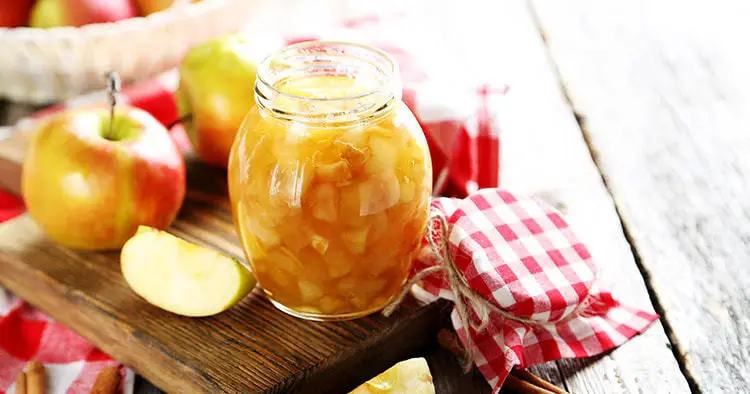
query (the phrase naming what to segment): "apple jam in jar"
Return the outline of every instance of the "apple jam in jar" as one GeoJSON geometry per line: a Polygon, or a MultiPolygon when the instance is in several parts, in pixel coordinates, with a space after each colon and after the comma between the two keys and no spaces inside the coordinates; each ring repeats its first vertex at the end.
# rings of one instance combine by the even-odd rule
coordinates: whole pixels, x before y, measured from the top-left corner
{"type": "Polygon", "coordinates": [[[295,316],[317,320],[340,320],[357,318],[380,310],[400,291],[406,280],[426,225],[432,185],[431,162],[424,134],[414,116],[401,100],[401,85],[396,62],[384,52],[358,44],[316,41],[292,45],[269,57],[259,65],[255,90],[257,105],[247,116],[235,139],[228,169],[230,196],[235,223],[248,261],[264,291],[276,307],[295,316]]]}

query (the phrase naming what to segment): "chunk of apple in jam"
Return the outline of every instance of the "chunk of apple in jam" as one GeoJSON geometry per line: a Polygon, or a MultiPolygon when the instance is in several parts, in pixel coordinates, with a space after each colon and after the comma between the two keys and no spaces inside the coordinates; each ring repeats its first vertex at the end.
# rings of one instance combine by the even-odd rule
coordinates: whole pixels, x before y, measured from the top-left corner
{"type": "Polygon", "coordinates": [[[303,303],[312,303],[317,304],[324,295],[323,289],[317,284],[307,280],[303,279],[298,282],[299,290],[303,303]]]}
{"type": "Polygon", "coordinates": [[[348,162],[344,158],[333,163],[317,163],[315,169],[315,175],[321,179],[330,182],[341,184],[349,182],[352,177],[352,172],[348,162]]]}
{"type": "Polygon", "coordinates": [[[328,239],[317,234],[314,234],[312,237],[311,244],[312,248],[321,255],[325,255],[328,249],[330,243],[328,239]]]}
{"type": "Polygon", "coordinates": [[[338,216],[337,203],[337,190],[335,186],[329,183],[315,185],[311,191],[312,216],[315,218],[323,221],[332,223],[336,221],[338,216]]]}
{"type": "Polygon", "coordinates": [[[348,250],[355,254],[359,255],[364,254],[367,243],[367,239],[370,226],[364,226],[344,231],[341,234],[341,238],[348,250]]]}
{"type": "Polygon", "coordinates": [[[385,172],[393,172],[399,155],[400,147],[396,144],[391,139],[377,135],[372,135],[369,140],[369,148],[371,152],[370,157],[365,164],[365,169],[368,174],[376,176],[384,173],[385,172]]]}
{"type": "Polygon", "coordinates": [[[359,184],[360,215],[365,216],[381,212],[395,205],[400,199],[400,184],[397,177],[392,170],[380,174],[379,176],[371,178],[359,184]]]}
{"type": "Polygon", "coordinates": [[[271,203],[279,207],[301,208],[303,196],[309,185],[312,178],[312,168],[306,162],[300,161],[294,161],[290,163],[285,163],[281,162],[275,166],[271,173],[269,181],[269,198],[271,203]]]}
{"type": "Polygon", "coordinates": [[[332,278],[340,278],[350,274],[356,264],[356,260],[354,256],[350,254],[347,250],[340,245],[338,245],[334,248],[329,248],[325,257],[325,261],[328,275],[332,278]]]}
{"type": "Polygon", "coordinates": [[[348,164],[352,171],[357,173],[363,171],[365,163],[368,161],[371,156],[371,151],[369,147],[364,147],[360,148],[344,141],[337,140],[333,144],[339,154],[348,164]]]}

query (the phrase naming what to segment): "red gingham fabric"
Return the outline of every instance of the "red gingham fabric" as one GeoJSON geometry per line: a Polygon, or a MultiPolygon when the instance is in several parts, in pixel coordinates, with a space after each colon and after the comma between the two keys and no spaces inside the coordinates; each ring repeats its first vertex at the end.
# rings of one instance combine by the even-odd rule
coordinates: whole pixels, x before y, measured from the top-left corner
{"type": "MultiPolygon", "coordinates": [[[[296,36],[278,40],[278,47],[290,43],[316,39],[343,39],[364,42],[377,46],[391,53],[399,63],[404,85],[403,98],[423,127],[431,152],[434,171],[435,193],[440,195],[463,196],[480,188],[497,186],[499,175],[500,133],[496,115],[489,102],[505,94],[505,87],[481,81],[468,82],[460,86],[445,84],[445,79],[429,74],[435,63],[423,57],[431,51],[417,52],[424,46],[417,42],[406,49],[410,35],[403,34],[403,27],[410,27],[409,22],[400,20],[400,15],[388,19],[374,17],[362,18],[345,22],[343,29],[323,34],[296,36]],[[393,23],[402,25],[395,29],[393,23]]],[[[75,394],[88,392],[98,372],[103,366],[117,363],[94,349],[78,336],[5,292],[5,297],[0,300],[0,394],[12,392],[15,376],[28,360],[37,360],[44,363],[49,373],[48,386],[49,392],[75,394]]],[[[177,111],[173,96],[179,77],[175,70],[152,80],[125,87],[119,102],[145,109],[167,126],[177,119],[177,111]]],[[[30,128],[40,119],[66,109],[107,102],[104,92],[96,92],[44,110],[18,123],[17,129],[30,128]]],[[[0,191],[0,222],[10,219],[23,212],[23,204],[19,199],[0,191]]],[[[179,125],[172,130],[172,136],[183,149],[189,149],[189,143],[183,129],[179,125]]],[[[125,393],[132,392],[131,384],[123,387],[125,393]]]]}
{"type": "MultiPolygon", "coordinates": [[[[659,317],[655,314],[622,305],[608,292],[596,288],[597,269],[586,247],[576,237],[561,214],[549,205],[534,199],[522,198],[501,189],[485,189],[473,193],[464,199],[441,198],[434,200],[431,206],[432,212],[444,216],[448,227],[446,233],[450,255],[469,286],[502,310],[532,323],[521,323],[492,312],[487,328],[478,333],[473,327],[464,327],[454,308],[452,322],[461,340],[466,344],[466,336],[471,334],[478,356],[475,362],[496,393],[514,366],[525,368],[538,363],[564,358],[593,356],[618,346],[645,329],[659,317]]],[[[445,274],[437,273],[429,276],[413,287],[412,292],[418,299],[428,302],[441,298],[455,299],[445,274]]],[[[414,273],[436,264],[441,258],[432,251],[425,237],[414,273]]],[[[426,236],[437,236],[434,231],[426,236]]]]}
{"type": "MultiPolygon", "coordinates": [[[[111,366],[120,366],[119,363],[89,344],[76,334],[15,297],[6,291],[0,288],[0,393],[11,393],[15,391],[15,378],[30,360],[39,361],[45,366],[46,374],[48,380],[47,393],[57,393],[78,394],[88,393],[102,369],[111,366]]],[[[133,373],[121,367],[121,377],[120,392],[132,392],[133,373]]]]}
{"type": "Polygon", "coordinates": [[[19,198],[8,193],[4,192],[0,189],[0,223],[13,218],[19,215],[25,211],[25,208],[22,200],[19,198]]]}

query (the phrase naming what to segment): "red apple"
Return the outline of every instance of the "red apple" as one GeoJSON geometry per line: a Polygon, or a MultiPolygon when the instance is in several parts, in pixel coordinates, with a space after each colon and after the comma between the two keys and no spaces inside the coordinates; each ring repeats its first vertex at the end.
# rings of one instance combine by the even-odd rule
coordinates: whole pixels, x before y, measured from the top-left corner
{"type": "Polygon", "coordinates": [[[33,3],[33,0],[0,0],[0,27],[17,27],[26,25],[30,14],[33,3]]]}
{"type": "Polygon", "coordinates": [[[113,22],[138,16],[136,8],[132,0],[67,0],[67,7],[71,21],[74,26],[82,26],[87,24],[113,22]]]}
{"type": "Polygon", "coordinates": [[[132,0],[38,0],[33,8],[30,21],[30,27],[48,28],[62,26],[82,26],[87,24],[112,22],[137,16],[137,10],[132,0]]]}
{"type": "Polygon", "coordinates": [[[127,106],[117,106],[111,131],[109,108],[89,108],[66,112],[44,122],[30,143],[23,165],[22,180],[22,191],[29,213],[52,239],[66,246],[90,250],[118,249],[143,225],[163,229],[169,226],[176,216],[185,195],[185,166],[183,158],[165,127],[145,111],[127,106]]]}

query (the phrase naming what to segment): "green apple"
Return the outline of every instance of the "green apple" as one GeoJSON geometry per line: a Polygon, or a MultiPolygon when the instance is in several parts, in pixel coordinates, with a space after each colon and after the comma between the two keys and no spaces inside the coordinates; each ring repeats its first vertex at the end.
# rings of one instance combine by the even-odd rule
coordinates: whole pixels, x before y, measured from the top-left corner
{"type": "Polygon", "coordinates": [[[195,317],[210,316],[226,310],[241,300],[254,288],[256,281],[251,272],[238,261],[216,252],[190,243],[167,233],[143,226],[124,246],[121,253],[121,267],[125,280],[136,293],[155,306],[176,314],[195,317]]]}
{"type": "Polygon", "coordinates": [[[37,28],[50,28],[62,26],[67,26],[66,19],[63,10],[61,0],[38,0],[32,10],[30,17],[29,26],[37,28]]]}
{"type": "Polygon", "coordinates": [[[186,186],[186,173],[184,161],[179,150],[163,125],[146,111],[122,105],[117,107],[111,129],[109,109],[102,107],[81,109],[64,112],[44,121],[32,139],[25,156],[22,171],[22,194],[30,215],[51,238],[61,244],[78,249],[97,250],[119,249],[136,231],[139,225],[147,225],[159,228],[167,228],[177,215],[184,198],[186,186]]]}
{"type": "Polygon", "coordinates": [[[256,75],[256,64],[252,46],[246,39],[238,35],[230,35],[208,41],[190,50],[180,65],[180,83],[176,94],[180,118],[191,118],[184,122],[189,137],[197,154],[203,161],[218,167],[227,168],[229,155],[237,131],[249,110],[255,105],[254,90],[256,75]]]}

